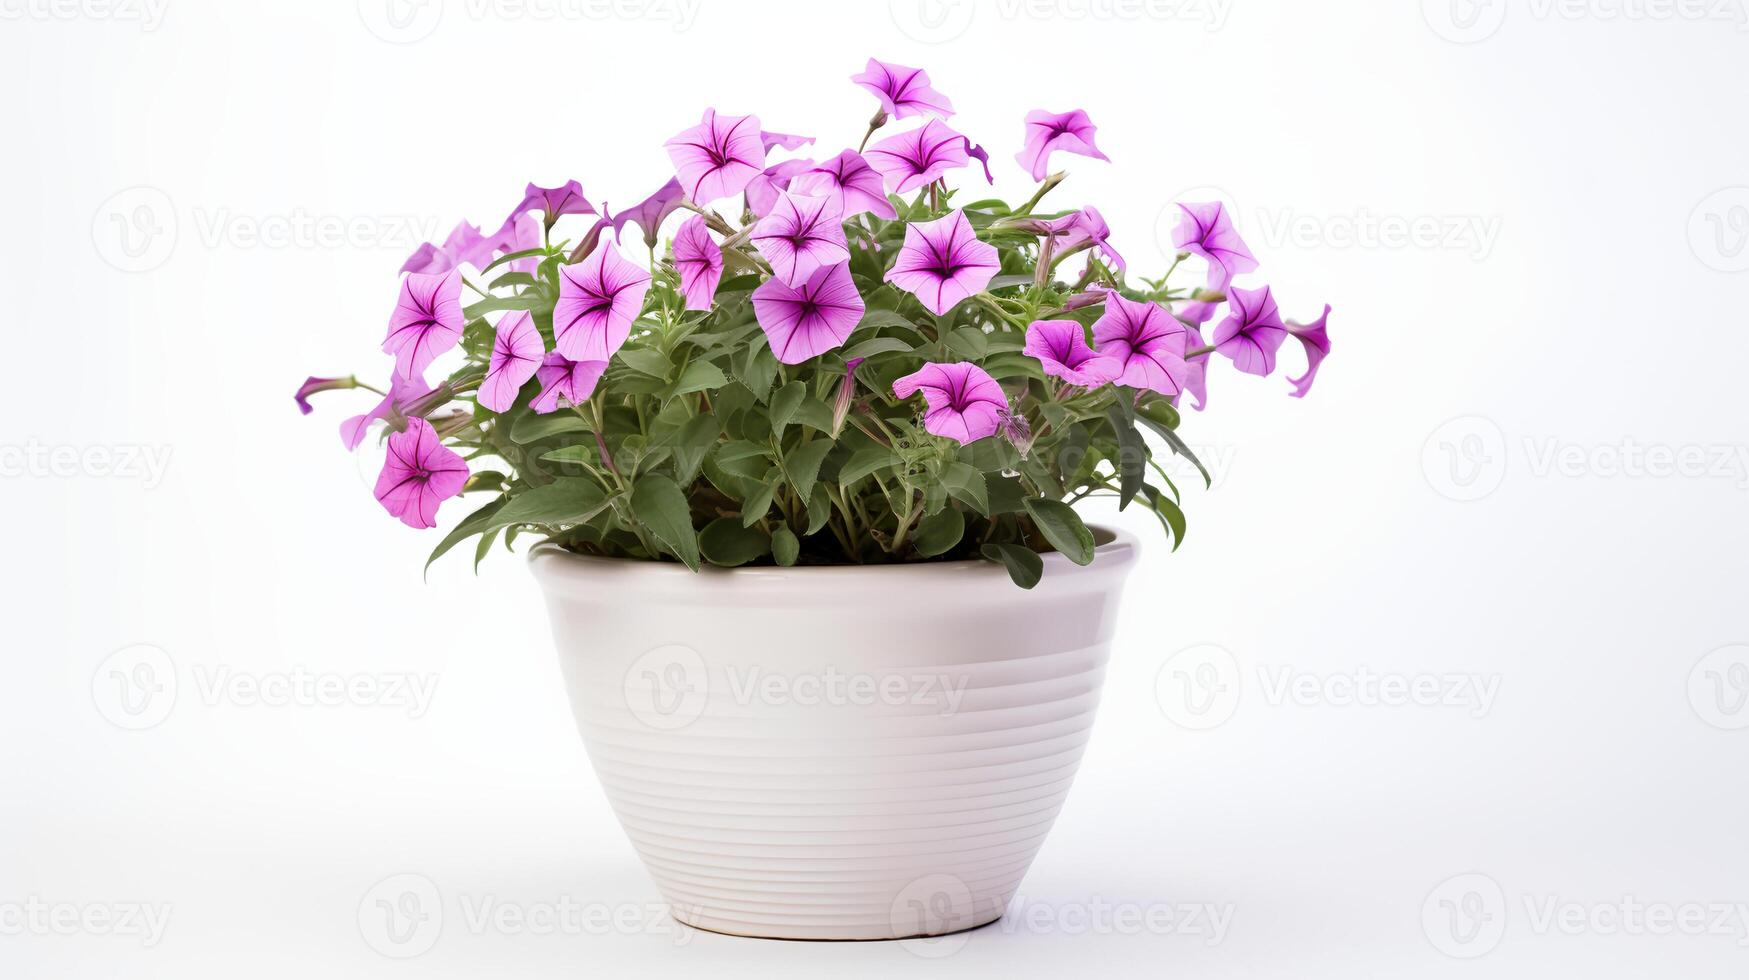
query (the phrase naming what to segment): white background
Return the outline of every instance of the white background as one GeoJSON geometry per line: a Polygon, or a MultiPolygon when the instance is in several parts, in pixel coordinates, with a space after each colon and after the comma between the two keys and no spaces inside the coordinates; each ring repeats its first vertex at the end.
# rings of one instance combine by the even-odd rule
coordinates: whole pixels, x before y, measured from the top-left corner
{"type": "Polygon", "coordinates": [[[3,403],[5,671],[0,687],[0,974],[9,977],[875,976],[904,971],[997,976],[1743,976],[1749,965],[1749,643],[1744,296],[1749,280],[1749,38],[1741,2],[1339,2],[642,2],[562,8],[432,0],[392,21],[382,0],[294,4],[0,0],[4,130],[0,257],[10,308],[3,403]],[[858,139],[874,101],[847,80],[869,55],[927,68],[960,110],[952,123],[995,152],[999,193],[1030,192],[1013,160],[1026,110],[1086,108],[1112,164],[1072,158],[1057,203],[1098,205],[1136,273],[1164,268],[1161,211],[1182,192],[1225,194],[1290,317],[1332,305],[1335,352],[1311,396],[1218,369],[1210,409],[1183,430],[1219,467],[1215,492],[1187,489],[1190,539],[1173,555],[1139,515],[1116,518],[1153,545],[1133,582],[1099,726],[1075,791],[1022,891],[1028,909],[930,961],[901,945],[765,943],[680,930],[653,915],[657,896],[612,819],[571,725],[536,589],[517,557],[495,555],[476,579],[462,558],[418,574],[433,539],[387,519],[368,492],[376,463],[341,451],[334,426],[372,401],[364,392],[328,396],[301,418],[289,395],[306,374],[387,374],[378,346],[405,254],[464,216],[493,228],[527,182],[579,178],[595,203],[631,205],[670,175],[661,143],[711,105],[817,138],[823,157],[858,139]],[[373,681],[411,675],[437,687],[426,712],[375,703],[262,705],[214,680],[268,681],[295,672],[373,681]],[[441,932],[419,957],[390,960],[361,933],[359,910],[418,874],[441,895],[441,932]],[[567,899],[622,915],[605,934],[523,935],[469,921],[487,898],[526,910],[567,899]],[[1101,907],[1216,909],[1168,929],[1116,929],[1101,907]],[[1350,681],[1439,683],[1430,703],[1352,703],[1350,681]],[[97,915],[140,903],[169,910],[158,941],[102,926],[97,915]],[[146,668],[161,689],[143,717],[120,710],[114,670],[146,668]],[[74,908],[84,925],[31,918],[35,903],[74,908]]]}

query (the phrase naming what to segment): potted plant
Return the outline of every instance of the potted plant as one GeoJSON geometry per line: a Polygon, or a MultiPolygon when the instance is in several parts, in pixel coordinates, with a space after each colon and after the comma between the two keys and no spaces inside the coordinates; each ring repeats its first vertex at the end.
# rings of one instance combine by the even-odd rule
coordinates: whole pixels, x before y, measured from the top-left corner
{"type": "Polygon", "coordinates": [[[1309,365],[1292,392],[1304,396],[1329,348],[1324,315],[1306,325],[1283,321],[1269,288],[1237,283],[1258,266],[1220,204],[1184,203],[1173,267],[1157,281],[1131,277],[1097,210],[1056,207],[1054,153],[1104,159],[1085,111],[1027,114],[1018,160],[1038,186],[1017,206],[951,186],[990,180],[988,154],[945,122],[953,110],[923,71],[873,61],[852,79],[880,101],[859,145],[804,159],[810,139],[766,131],[757,117],[710,111],[666,144],[675,172],[652,196],[616,214],[587,202],[580,185],[533,186],[492,235],[466,223],[409,258],[383,346],[395,365],[380,389],[351,378],[311,378],[298,393],[369,387],[381,401],[340,428],[352,449],[380,422],[387,455],[374,495],[394,517],[430,529],[443,502],[467,494],[483,501],[444,534],[431,559],[471,540],[475,558],[534,533],[530,562],[546,597],[578,726],[617,816],[679,919],[702,928],[754,936],[852,940],[945,934],[999,918],[1042,842],[1068,790],[1091,726],[1122,585],[1138,547],[1128,536],[1085,525],[1073,505],[1098,494],[1152,513],[1176,547],[1186,529],[1177,491],[1150,442],[1191,459],[1177,432],[1186,395],[1201,409],[1211,361],[1267,376],[1289,335],[1302,341],[1309,365]],[[1183,262],[1202,274],[1191,286],[1169,281],[1183,262]]]}

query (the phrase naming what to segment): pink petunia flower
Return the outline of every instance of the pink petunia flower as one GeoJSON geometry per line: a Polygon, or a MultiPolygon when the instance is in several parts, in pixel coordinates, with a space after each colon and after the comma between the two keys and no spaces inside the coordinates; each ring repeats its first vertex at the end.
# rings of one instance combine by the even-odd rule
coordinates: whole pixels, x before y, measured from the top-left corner
{"type": "Polygon", "coordinates": [[[767,338],[774,356],[784,364],[796,364],[840,346],[860,322],[865,306],[846,263],[820,268],[799,288],[789,286],[777,278],[768,279],[752,292],[751,299],[756,318],[767,338]]]}
{"type": "Polygon", "coordinates": [[[420,377],[404,378],[397,375],[392,379],[389,392],[372,411],[365,414],[351,417],[342,422],[339,430],[344,447],[349,450],[355,450],[362,442],[372,423],[404,413],[408,406],[430,394],[434,390],[420,377]]]}
{"type": "Polygon", "coordinates": [[[1095,340],[1101,352],[1117,359],[1122,366],[1122,373],[1115,379],[1118,384],[1134,388],[1147,389],[1169,396],[1176,396],[1183,390],[1189,370],[1185,358],[1188,336],[1186,327],[1158,304],[1146,301],[1130,300],[1113,291],[1107,293],[1105,311],[1094,325],[1095,340]]]}
{"type": "Polygon", "coordinates": [[[681,185],[688,199],[701,206],[741,193],[750,181],[764,169],[766,155],[758,119],[754,116],[718,116],[714,109],[706,109],[699,125],[686,130],[667,141],[666,146],[681,185]]]}
{"type": "MultiPolygon", "coordinates": [[[[686,197],[678,179],[671,178],[667,183],[638,204],[617,214],[605,217],[604,221],[618,233],[629,223],[638,225],[648,246],[653,249],[659,240],[659,230],[664,220],[679,208],[686,197]]],[[[590,234],[594,235],[597,229],[592,229],[590,234]]]]}
{"type": "Polygon", "coordinates": [[[462,282],[460,271],[453,270],[441,275],[409,274],[404,278],[397,304],[390,318],[388,333],[381,350],[396,357],[395,375],[402,377],[419,377],[438,355],[454,347],[462,335],[464,316],[459,299],[462,282]]]}
{"type": "Polygon", "coordinates": [[[325,377],[311,376],[298,388],[294,396],[301,413],[307,416],[314,410],[308,399],[312,395],[323,391],[352,389],[359,387],[355,376],[337,377],[325,377]]]}
{"type": "Polygon", "coordinates": [[[896,397],[906,399],[921,389],[926,401],[924,427],[929,433],[967,444],[997,433],[1008,411],[1007,397],[999,383],[980,367],[969,362],[945,363],[928,362],[918,372],[896,379],[892,389],[896,397]]]}
{"type": "Polygon", "coordinates": [[[542,387],[529,405],[535,414],[549,414],[565,406],[574,406],[586,403],[608,365],[605,360],[573,361],[556,352],[546,355],[536,373],[542,387]]]}
{"type": "Polygon", "coordinates": [[[792,287],[809,279],[817,269],[848,262],[849,256],[839,208],[828,197],[805,197],[784,192],[778,199],[767,216],[758,221],[751,234],[751,239],[769,263],[776,277],[792,287]]]}
{"type": "Polygon", "coordinates": [[[781,162],[768,167],[748,184],[745,192],[748,209],[757,217],[763,217],[770,212],[783,192],[790,188],[795,177],[812,169],[816,163],[810,159],[800,159],[781,162]]]}
{"type": "Polygon", "coordinates": [[[584,198],[580,183],[573,179],[559,186],[546,188],[531,182],[526,186],[524,199],[519,203],[506,220],[506,226],[523,214],[537,210],[542,212],[544,223],[550,229],[560,216],[571,214],[585,215],[597,213],[595,207],[584,198]]]}
{"type": "Polygon", "coordinates": [[[520,389],[535,373],[546,353],[544,343],[528,311],[512,311],[504,316],[498,324],[486,374],[478,394],[479,404],[495,412],[505,412],[511,408],[520,389]]]}
{"type": "Polygon", "coordinates": [[[1268,376],[1275,368],[1276,354],[1288,335],[1269,287],[1254,290],[1236,287],[1228,292],[1229,315],[1215,327],[1211,340],[1217,352],[1231,359],[1240,372],[1261,376],[1268,376]]]}
{"type": "Polygon", "coordinates": [[[641,312],[650,281],[649,272],[620,257],[617,248],[607,246],[598,249],[578,264],[559,266],[560,294],[554,309],[553,318],[557,351],[573,361],[608,361],[629,336],[631,324],[641,312]]]}
{"type": "Polygon", "coordinates": [[[859,153],[846,149],[839,156],[795,177],[790,184],[791,191],[802,195],[830,197],[839,205],[844,220],[866,211],[887,220],[897,218],[897,212],[886,196],[881,177],[859,153]]]}
{"type": "Polygon", "coordinates": [[[945,118],[953,114],[953,107],[948,98],[932,88],[929,76],[924,70],[884,62],[870,58],[863,73],[851,76],[851,80],[873,93],[880,101],[882,110],[895,120],[917,115],[931,114],[945,118]]]}
{"type": "Polygon", "coordinates": [[[774,148],[780,148],[790,152],[814,142],[816,138],[796,135],[762,131],[760,135],[763,148],[768,152],[774,148]]]}
{"type": "Polygon", "coordinates": [[[1115,357],[1097,352],[1086,343],[1085,329],[1079,322],[1068,320],[1038,320],[1028,326],[1024,353],[1040,361],[1045,374],[1058,378],[1080,387],[1096,387],[1115,380],[1124,373],[1125,364],[1115,357]]]}
{"type": "Polygon", "coordinates": [[[708,310],[712,308],[715,292],[724,270],[724,260],[721,248],[712,238],[703,215],[696,215],[681,224],[673,243],[674,262],[678,271],[686,310],[708,310]]]}
{"type": "MultiPolygon", "coordinates": [[[[1199,412],[1205,410],[1207,405],[1207,375],[1209,358],[1206,354],[1188,360],[1186,378],[1184,383],[1183,394],[1195,399],[1195,403],[1192,407],[1199,412]]],[[[1187,344],[1189,348],[1200,348],[1205,346],[1201,333],[1195,326],[1187,325],[1187,344]]],[[[1173,400],[1175,405],[1182,401],[1182,397],[1173,400]]]]}
{"type": "Polygon", "coordinates": [[[1183,215],[1173,234],[1174,245],[1179,251],[1202,257],[1209,265],[1209,284],[1211,289],[1224,290],[1233,277],[1257,270],[1258,263],[1235,229],[1226,207],[1220,202],[1178,204],[1183,215]]]}
{"type": "Polygon", "coordinates": [[[454,228],[441,246],[427,242],[421,244],[399,270],[403,273],[415,273],[427,275],[442,275],[465,263],[481,267],[489,261],[491,242],[476,225],[463,221],[454,228]]]}
{"type": "Polygon", "coordinates": [[[932,118],[919,128],[887,138],[868,149],[864,156],[867,162],[882,175],[890,189],[901,194],[933,182],[948,170],[966,166],[968,159],[966,138],[938,120],[932,118]]]}
{"type": "Polygon", "coordinates": [[[1322,314],[1317,320],[1309,324],[1300,324],[1290,321],[1285,324],[1286,330],[1303,344],[1308,365],[1306,373],[1301,377],[1288,379],[1295,389],[1293,397],[1303,397],[1310,390],[1323,359],[1330,353],[1331,347],[1327,332],[1327,320],[1332,308],[1327,303],[1322,314]]]}
{"type": "Polygon", "coordinates": [[[1032,110],[1025,118],[1026,137],[1024,147],[1015,157],[1020,165],[1029,171],[1035,181],[1042,181],[1048,175],[1049,156],[1058,150],[1074,153],[1109,162],[1108,158],[1094,144],[1096,129],[1083,109],[1077,109],[1066,113],[1052,113],[1042,110],[1032,110]]]}
{"type": "Polygon", "coordinates": [[[965,299],[985,288],[1000,267],[996,248],[979,240],[962,210],[956,210],[933,221],[908,224],[903,245],[885,280],[914,294],[933,314],[942,315],[965,299]]]}
{"type": "Polygon", "coordinates": [[[374,495],[390,513],[412,528],[435,527],[435,515],[441,502],[460,493],[468,478],[469,471],[462,457],[443,445],[432,426],[422,418],[408,419],[406,429],[391,435],[387,442],[387,457],[375,486],[374,495]]]}

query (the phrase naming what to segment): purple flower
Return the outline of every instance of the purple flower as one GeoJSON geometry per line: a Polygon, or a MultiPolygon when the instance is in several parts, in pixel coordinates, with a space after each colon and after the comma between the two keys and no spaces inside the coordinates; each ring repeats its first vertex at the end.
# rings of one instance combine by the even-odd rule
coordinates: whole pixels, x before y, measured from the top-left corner
{"type": "Polygon", "coordinates": [[[789,151],[794,151],[805,145],[813,143],[815,138],[796,135],[762,131],[760,135],[763,148],[768,152],[774,148],[779,148],[789,151]]]}
{"type": "Polygon", "coordinates": [[[536,372],[546,352],[544,343],[528,311],[512,311],[504,316],[498,324],[486,374],[478,394],[479,404],[495,412],[501,413],[509,410],[521,388],[536,372]]]}
{"type": "Polygon", "coordinates": [[[490,239],[486,238],[476,225],[463,221],[454,228],[441,246],[423,242],[401,268],[400,272],[430,275],[441,275],[449,272],[465,262],[478,268],[488,263],[491,249],[490,239]]]}
{"type": "Polygon", "coordinates": [[[882,110],[894,119],[902,119],[915,115],[933,114],[944,118],[953,114],[952,105],[948,98],[932,88],[928,74],[922,70],[884,62],[870,58],[864,71],[850,79],[873,93],[880,101],[882,110]]]}
{"type": "Polygon", "coordinates": [[[468,468],[460,456],[443,445],[431,425],[422,418],[408,419],[407,428],[390,436],[387,445],[387,457],[374,489],[374,495],[390,513],[412,528],[435,527],[435,515],[441,502],[460,493],[469,476],[468,468]]]}
{"type": "MultiPolygon", "coordinates": [[[[531,213],[525,213],[511,218],[488,241],[481,259],[480,269],[490,265],[495,251],[511,254],[538,248],[543,244],[543,223],[531,213]]],[[[540,259],[534,255],[509,262],[506,268],[511,271],[533,274],[538,270],[540,259]]]]}
{"type": "Polygon", "coordinates": [[[853,403],[856,386],[855,372],[865,358],[858,357],[847,360],[845,376],[839,387],[833,408],[832,434],[835,439],[841,432],[853,403]]]}
{"type": "Polygon", "coordinates": [[[560,216],[568,214],[596,214],[596,209],[584,198],[580,182],[571,180],[562,185],[549,188],[541,187],[532,182],[527,185],[524,199],[519,203],[506,220],[507,226],[517,218],[528,212],[536,210],[542,211],[546,227],[550,228],[560,216]]]}
{"type": "Polygon", "coordinates": [[[767,337],[774,356],[784,364],[796,364],[835,348],[845,341],[861,320],[865,306],[845,263],[820,268],[799,288],[793,288],[777,278],[769,279],[753,291],[751,299],[757,320],[767,337]]]}
{"type": "Polygon", "coordinates": [[[1086,342],[1085,329],[1079,322],[1068,320],[1039,320],[1029,324],[1023,353],[1039,360],[1046,374],[1080,387],[1095,387],[1115,380],[1124,372],[1125,364],[1114,357],[1094,351],[1086,342]]]}
{"type": "Polygon", "coordinates": [[[742,192],[750,181],[765,167],[765,148],[762,142],[759,121],[755,116],[718,116],[714,109],[707,109],[699,125],[676,135],[665,144],[687,198],[702,206],[742,192]]]}
{"type": "Polygon", "coordinates": [[[1184,215],[1175,229],[1173,238],[1176,249],[1201,257],[1209,263],[1210,288],[1224,290],[1233,277],[1253,271],[1258,268],[1258,263],[1238,234],[1224,205],[1219,202],[1178,204],[1184,215]]]}
{"type": "Polygon", "coordinates": [[[629,336],[631,324],[641,312],[650,281],[649,273],[620,257],[616,248],[610,246],[597,249],[580,263],[559,266],[560,294],[554,309],[553,318],[557,351],[573,361],[608,361],[629,336]]]}
{"type": "Polygon", "coordinates": [[[1050,154],[1059,150],[1110,162],[1094,143],[1096,128],[1083,110],[1076,109],[1066,113],[1057,114],[1039,110],[1030,111],[1025,118],[1026,138],[1024,148],[1016,157],[1020,165],[1029,171],[1035,181],[1043,181],[1047,175],[1050,154]]]}
{"type": "Polygon", "coordinates": [[[868,163],[883,176],[890,189],[901,194],[933,182],[948,170],[965,166],[968,159],[966,138],[932,117],[919,128],[887,138],[871,147],[864,155],[868,163]]]}
{"type": "Polygon", "coordinates": [[[839,209],[828,197],[804,197],[784,192],[774,204],[770,214],[760,220],[753,229],[751,239],[770,264],[776,277],[792,287],[809,279],[817,269],[847,262],[849,257],[839,209]]]}
{"type": "Polygon", "coordinates": [[[1098,210],[1090,206],[1054,219],[1034,219],[1020,223],[1019,227],[1036,234],[1054,239],[1053,252],[1060,254],[1089,243],[1098,248],[1117,269],[1127,271],[1125,260],[1109,243],[1110,229],[1098,210]]]}
{"type": "Polygon", "coordinates": [[[463,333],[464,315],[459,301],[461,274],[453,270],[441,275],[409,274],[404,278],[397,305],[390,318],[388,334],[382,346],[383,351],[396,357],[396,376],[419,377],[437,356],[455,346],[463,333]]]}
{"type": "Polygon", "coordinates": [[[1023,413],[1014,412],[1005,407],[1000,414],[998,421],[999,431],[1003,437],[1013,445],[1022,460],[1027,459],[1033,440],[1033,435],[1030,423],[1023,413]]]}
{"type": "Polygon", "coordinates": [[[795,177],[813,168],[815,162],[810,159],[800,159],[780,162],[769,167],[749,183],[745,191],[748,208],[757,217],[762,217],[769,213],[782,193],[790,187],[795,177]]]}
{"type": "MultiPolygon", "coordinates": [[[[604,219],[618,233],[628,223],[635,223],[643,230],[645,243],[653,249],[659,240],[659,229],[663,221],[680,206],[685,197],[679,179],[672,179],[639,204],[618,214],[604,219]]],[[[593,237],[599,233],[601,222],[589,233],[593,237]]]]}
{"type": "Polygon", "coordinates": [[[339,377],[317,377],[313,376],[306,379],[295,393],[295,400],[302,414],[307,415],[314,411],[308,400],[309,396],[322,391],[351,389],[359,387],[355,376],[339,377]]]}
{"type": "Polygon", "coordinates": [[[1174,311],[1176,317],[1187,324],[1198,326],[1205,324],[1211,318],[1220,303],[1201,300],[1185,301],[1181,307],[1174,311]]]}
{"type": "Polygon", "coordinates": [[[790,184],[791,191],[803,195],[829,197],[838,205],[845,220],[866,211],[887,220],[897,218],[897,212],[886,196],[881,176],[854,150],[846,150],[839,155],[794,178],[790,184]]]}
{"type": "Polygon", "coordinates": [[[362,442],[371,424],[376,421],[405,413],[408,406],[430,394],[434,390],[420,377],[404,378],[396,376],[392,379],[389,392],[371,412],[349,418],[342,422],[339,430],[345,449],[355,450],[362,442]]]}
{"type": "Polygon", "coordinates": [[[681,224],[673,243],[674,262],[678,271],[686,310],[708,310],[712,308],[715,292],[722,276],[724,261],[721,248],[711,237],[705,218],[701,215],[695,215],[681,224]]]}
{"type": "Polygon", "coordinates": [[[934,221],[908,224],[903,245],[885,280],[914,294],[933,314],[942,315],[963,300],[985,288],[1000,267],[996,248],[978,240],[962,210],[956,210],[934,221]]]}
{"type": "MultiPolygon", "coordinates": [[[[1206,409],[1207,403],[1206,381],[1209,358],[1206,354],[1188,360],[1183,393],[1195,399],[1195,403],[1192,407],[1199,411],[1206,409]]],[[[1187,326],[1187,344],[1192,348],[1200,348],[1205,346],[1201,333],[1195,326],[1187,326]]],[[[1182,398],[1173,400],[1175,405],[1179,402],[1182,398]]]]}
{"type": "Polygon", "coordinates": [[[1117,359],[1123,368],[1116,383],[1129,387],[1152,390],[1168,396],[1176,396],[1183,390],[1187,375],[1186,353],[1187,328],[1163,308],[1153,302],[1130,300],[1115,292],[1107,292],[1105,312],[1094,324],[1095,339],[1101,352],[1117,359]]]}
{"type": "Polygon", "coordinates": [[[565,405],[574,406],[586,403],[608,365],[605,360],[573,361],[556,352],[546,355],[536,373],[542,388],[529,405],[535,414],[550,414],[565,405]]]}
{"type": "Polygon", "coordinates": [[[1229,315],[1216,326],[1211,338],[1217,352],[1231,359],[1241,372],[1265,377],[1274,371],[1276,354],[1288,335],[1269,287],[1258,289],[1232,288],[1228,294],[1229,315]]]}
{"type": "Polygon", "coordinates": [[[1287,332],[1302,342],[1307,358],[1307,372],[1302,377],[1287,379],[1295,386],[1294,397],[1303,397],[1311,388],[1323,359],[1329,354],[1331,347],[1327,332],[1327,320],[1332,308],[1327,303],[1321,316],[1312,323],[1303,325],[1290,321],[1285,324],[1287,332]]]}
{"type": "Polygon", "coordinates": [[[996,433],[1008,409],[1007,398],[1001,386],[983,369],[969,362],[945,363],[928,362],[917,372],[895,380],[892,390],[897,398],[905,399],[922,389],[926,403],[924,427],[929,433],[967,444],[996,433]]]}

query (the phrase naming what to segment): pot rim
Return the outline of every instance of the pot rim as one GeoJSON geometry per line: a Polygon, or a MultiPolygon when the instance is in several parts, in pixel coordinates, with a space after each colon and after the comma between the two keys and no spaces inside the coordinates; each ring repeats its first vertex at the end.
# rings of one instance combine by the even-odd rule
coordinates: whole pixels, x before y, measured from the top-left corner
{"type": "MultiPolygon", "coordinates": [[[[793,586],[800,582],[846,584],[842,580],[860,576],[885,579],[926,576],[949,577],[962,582],[987,577],[1011,586],[1006,568],[981,558],[872,564],[799,565],[795,566],[759,565],[724,568],[703,563],[696,574],[680,562],[606,557],[581,554],[550,542],[542,542],[529,550],[526,561],[537,579],[545,580],[556,576],[591,577],[608,571],[616,577],[633,576],[648,585],[692,584],[707,576],[726,579],[719,585],[780,583],[793,586]]],[[[1135,560],[1140,545],[1136,537],[1125,529],[1101,524],[1088,524],[1096,539],[1095,561],[1086,566],[1077,565],[1059,552],[1040,553],[1046,568],[1041,586],[1069,574],[1080,578],[1101,573],[1122,575],[1135,560]]]]}

